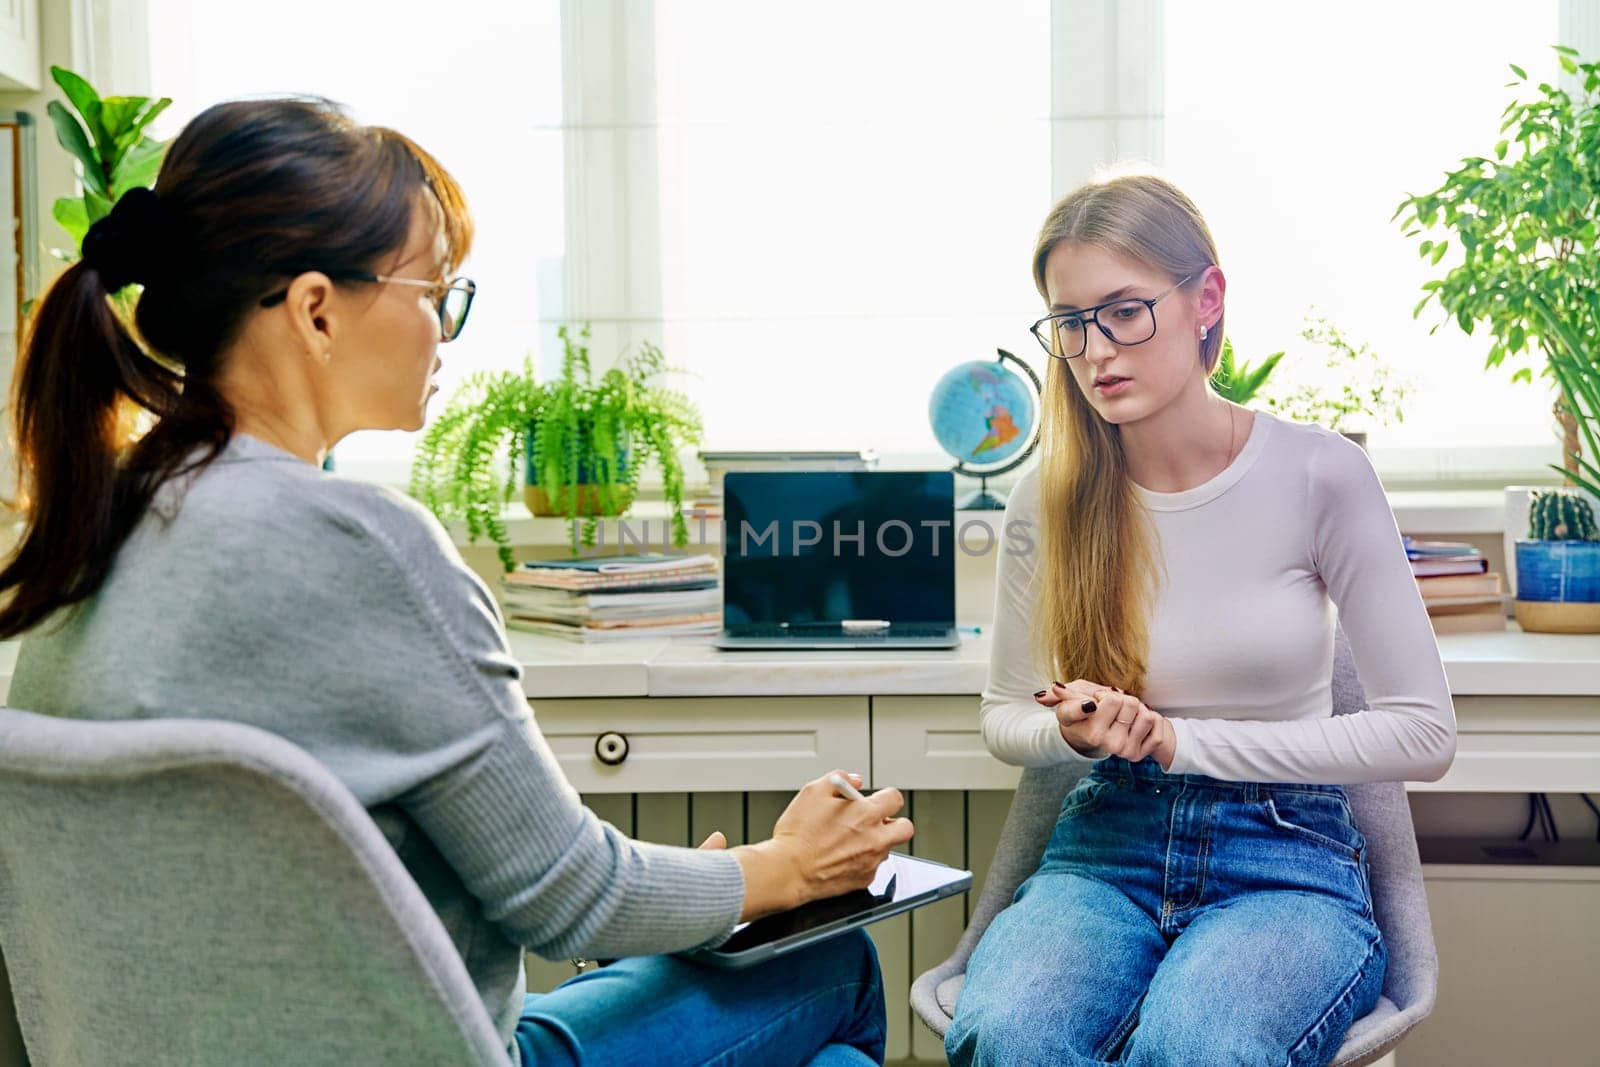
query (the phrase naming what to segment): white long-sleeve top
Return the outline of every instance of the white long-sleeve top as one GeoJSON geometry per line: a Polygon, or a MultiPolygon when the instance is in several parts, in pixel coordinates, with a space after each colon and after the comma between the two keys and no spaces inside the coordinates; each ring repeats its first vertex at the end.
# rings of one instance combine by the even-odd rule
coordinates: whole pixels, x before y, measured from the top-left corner
{"type": "MultiPolygon", "coordinates": [[[[1230,467],[1200,486],[1174,494],[1137,489],[1153,520],[1166,573],[1153,604],[1144,703],[1171,719],[1177,739],[1170,774],[1198,773],[1226,780],[1339,784],[1391,780],[1439,780],[1455,756],[1455,715],[1438,647],[1382,487],[1364,451],[1338,434],[1256,412],[1248,439],[1230,467]],[[1331,675],[1336,621],[1344,627],[1369,706],[1356,714],[1331,716],[1331,675]]],[[[1091,761],[1064,742],[1052,710],[1039,707],[1032,694],[1054,680],[1032,661],[1029,633],[1039,586],[1044,541],[1036,467],[1021,479],[1009,499],[999,543],[990,668],[979,711],[982,733],[989,750],[1006,763],[1024,766],[1091,761]]]]}

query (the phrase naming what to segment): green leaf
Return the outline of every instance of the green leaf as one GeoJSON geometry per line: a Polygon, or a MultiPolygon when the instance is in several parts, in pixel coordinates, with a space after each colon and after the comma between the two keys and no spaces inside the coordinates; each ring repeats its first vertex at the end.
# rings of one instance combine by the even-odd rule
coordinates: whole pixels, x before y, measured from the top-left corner
{"type": "Polygon", "coordinates": [[[56,130],[58,140],[63,147],[82,164],[84,184],[90,189],[103,195],[108,193],[98,155],[91,146],[83,128],[67,109],[58,101],[49,101],[47,111],[56,130]]]}
{"type": "Polygon", "coordinates": [[[53,65],[50,69],[52,77],[71,103],[89,124],[91,134],[103,132],[99,127],[102,104],[97,92],[82,77],[67,69],[53,65]]]}
{"type": "Polygon", "coordinates": [[[1567,74],[1577,74],[1577,65],[1571,57],[1562,54],[1559,58],[1560,65],[1567,74]]]}
{"type": "Polygon", "coordinates": [[[1433,249],[1430,261],[1432,265],[1438,265],[1448,247],[1448,241],[1440,241],[1433,249]]]}
{"type": "Polygon", "coordinates": [[[74,246],[81,249],[82,240],[90,224],[87,215],[87,210],[84,200],[79,197],[63,197],[55,200],[52,210],[53,217],[73,240],[74,246]]]}
{"type": "Polygon", "coordinates": [[[1576,57],[1580,54],[1575,48],[1566,45],[1556,44],[1551,46],[1553,50],[1560,54],[1576,57]]]}
{"type": "Polygon", "coordinates": [[[1526,70],[1515,64],[1508,64],[1510,68],[1517,76],[1519,80],[1523,80],[1527,78],[1526,70]]]}
{"type": "MultiPolygon", "coordinates": [[[[162,98],[133,119],[127,127],[114,139],[115,157],[112,164],[113,169],[124,153],[143,140],[145,128],[171,104],[170,98],[162,98]]],[[[141,107],[149,103],[148,98],[135,98],[141,107]]]]}
{"type": "Polygon", "coordinates": [[[1524,367],[1518,370],[1512,375],[1511,380],[1513,382],[1531,383],[1532,377],[1532,368],[1524,367]]]}
{"type": "Polygon", "coordinates": [[[86,205],[88,219],[91,225],[95,222],[109,214],[113,206],[113,202],[109,199],[93,192],[86,192],[83,198],[86,205]]]}
{"type": "Polygon", "coordinates": [[[108,96],[102,102],[102,124],[109,139],[115,140],[123,134],[141,107],[147,103],[148,97],[108,96]]]}
{"type": "Polygon", "coordinates": [[[112,149],[112,141],[103,124],[103,102],[96,91],[82,77],[71,71],[57,66],[52,66],[51,71],[53,78],[83,118],[90,138],[96,146],[102,157],[109,155],[112,149]]]}
{"type": "Polygon", "coordinates": [[[113,173],[112,192],[117,199],[130,188],[151,186],[156,182],[167,144],[153,139],[144,139],[134,146],[123,156],[113,173]]]}
{"type": "Polygon", "coordinates": [[[1497,159],[1504,160],[1509,143],[1506,139],[1501,139],[1495,146],[1495,152],[1497,159]]]}

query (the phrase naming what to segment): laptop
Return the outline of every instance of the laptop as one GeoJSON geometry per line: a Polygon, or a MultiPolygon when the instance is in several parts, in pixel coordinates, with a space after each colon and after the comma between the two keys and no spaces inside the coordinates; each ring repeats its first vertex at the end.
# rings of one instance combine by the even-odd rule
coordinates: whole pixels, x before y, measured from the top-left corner
{"type": "Polygon", "coordinates": [[[725,475],[723,489],[723,630],[712,642],[719,649],[950,648],[960,645],[955,618],[955,540],[954,479],[951,471],[785,471],[781,472],[735,471],[725,475]]]}

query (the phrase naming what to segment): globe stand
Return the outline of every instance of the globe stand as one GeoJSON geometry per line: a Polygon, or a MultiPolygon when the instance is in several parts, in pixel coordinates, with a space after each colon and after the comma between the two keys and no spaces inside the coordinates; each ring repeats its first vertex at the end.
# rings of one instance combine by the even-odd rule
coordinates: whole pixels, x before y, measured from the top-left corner
{"type": "MultiPolygon", "coordinates": [[[[1038,441],[1038,416],[1036,416],[1034,430],[1026,446],[1015,458],[1004,464],[982,470],[967,469],[964,461],[958,461],[952,469],[955,473],[979,478],[981,486],[956,503],[957,510],[981,510],[985,511],[1004,510],[1007,499],[1001,494],[987,490],[987,478],[1011,471],[1019,466],[1031,456],[1038,441]]],[[[1021,367],[1033,384],[1036,396],[1042,396],[1042,385],[1036,373],[1027,363],[1004,349],[997,349],[999,363],[1009,360],[1021,367]]]]}
{"type": "MultiPolygon", "coordinates": [[[[987,473],[979,473],[980,488],[972,492],[967,496],[956,503],[957,510],[1004,510],[1006,501],[1004,497],[987,490],[987,473]]],[[[970,473],[960,470],[960,466],[956,469],[962,473],[970,473]]]]}

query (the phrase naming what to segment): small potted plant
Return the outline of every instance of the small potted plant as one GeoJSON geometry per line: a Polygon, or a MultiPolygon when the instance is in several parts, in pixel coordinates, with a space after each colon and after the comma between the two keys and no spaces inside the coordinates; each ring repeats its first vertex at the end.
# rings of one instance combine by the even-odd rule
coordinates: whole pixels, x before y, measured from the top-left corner
{"type": "Polygon", "coordinates": [[[660,348],[648,342],[595,380],[588,357],[588,326],[575,336],[564,326],[558,330],[564,349],[561,375],[554,382],[539,383],[530,358],[519,371],[477,372],[463,382],[419,442],[411,472],[410,493],[443,520],[464,519],[471,543],[486,534],[496,543],[502,564],[508,572],[516,566],[501,513],[519,488],[533,514],[563,514],[569,521],[572,555],[595,543],[597,516],[623,514],[636,496],[639,471],[653,461],[661,468],[663,495],[669,503],[673,545],[687,545],[687,525],[682,516],[684,477],[679,451],[701,443],[702,423],[695,405],[682,393],[652,384],[654,378],[669,369],[660,348]]]}
{"type": "Polygon", "coordinates": [[[1600,633],[1600,535],[1591,503],[1574,491],[1558,489],[1534,493],[1529,506],[1529,537],[1515,542],[1515,561],[1517,572],[1515,615],[1523,630],[1537,632],[1600,633]]]}
{"type": "Polygon", "coordinates": [[[1368,430],[1403,421],[1402,405],[1409,387],[1377,355],[1369,345],[1352,341],[1340,328],[1312,308],[1299,336],[1323,351],[1324,371],[1316,382],[1308,379],[1304,358],[1285,367],[1277,376],[1263,395],[1266,408],[1274,414],[1300,422],[1313,423],[1345,436],[1365,448],[1368,430]]]}
{"type": "Polygon", "coordinates": [[[1222,346],[1217,366],[1210,379],[1213,389],[1223,398],[1237,404],[1246,405],[1261,391],[1267,379],[1284,356],[1285,352],[1274,353],[1265,358],[1259,366],[1236,363],[1235,354],[1230,338],[1225,337],[1222,346]]]}

